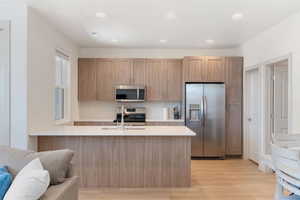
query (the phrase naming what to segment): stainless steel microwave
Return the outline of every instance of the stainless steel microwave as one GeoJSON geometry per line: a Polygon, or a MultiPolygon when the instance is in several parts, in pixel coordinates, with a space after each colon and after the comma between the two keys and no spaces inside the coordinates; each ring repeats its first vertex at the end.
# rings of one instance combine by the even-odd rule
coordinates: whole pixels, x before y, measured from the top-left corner
{"type": "Polygon", "coordinates": [[[145,101],[146,94],[146,90],[145,86],[126,85],[120,85],[115,88],[115,98],[117,102],[141,102],[145,101]]]}

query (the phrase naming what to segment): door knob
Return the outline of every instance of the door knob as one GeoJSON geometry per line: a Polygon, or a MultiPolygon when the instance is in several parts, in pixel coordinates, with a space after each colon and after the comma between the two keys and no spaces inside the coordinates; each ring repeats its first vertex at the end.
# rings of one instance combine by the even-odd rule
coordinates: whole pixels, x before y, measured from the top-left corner
{"type": "Polygon", "coordinates": [[[251,122],[252,120],[252,118],[248,118],[248,121],[251,122]]]}

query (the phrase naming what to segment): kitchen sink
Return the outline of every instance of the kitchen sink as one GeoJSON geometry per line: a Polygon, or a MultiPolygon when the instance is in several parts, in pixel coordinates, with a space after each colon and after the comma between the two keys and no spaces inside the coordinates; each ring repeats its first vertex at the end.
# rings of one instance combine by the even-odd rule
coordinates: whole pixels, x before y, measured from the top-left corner
{"type": "MultiPolygon", "coordinates": [[[[124,130],[145,130],[145,128],[143,127],[125,127],[124,130]]],[[[102,130],[122,130],[122,128],[120,127],[103,127],[102,130]]]]}
{"type": "Polygon", "coordinates": [[[102,130],[121,130],[121,128],[117,127],[106,127],[102,128],[102,130]]]}
{"type": "Polygon", "coordinates": [[[125,128],[125,130],[145,130],[145,128],[143,127],[131,127],[129,128],[125,128]]]}

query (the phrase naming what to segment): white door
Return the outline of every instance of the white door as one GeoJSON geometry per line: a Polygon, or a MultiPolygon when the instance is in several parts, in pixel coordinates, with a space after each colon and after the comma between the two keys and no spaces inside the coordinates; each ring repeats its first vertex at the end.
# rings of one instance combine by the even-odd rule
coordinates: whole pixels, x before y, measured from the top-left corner
{"type": "Polygon", "coordinates": [[[283,62],[276,64],[274,64],[274,134],[287,134],[288,132],[288,62],[286,61],[287,62],[283,62]]]}
{"type": "Polygon", "coordinates": [[[259,110],[259,76],[258,69],[247,71],[246,84],[247,112],[247,120],[246,124],[248,139],[248,151],[249,159],[253,161],[258,163],[259,159],[259,128],[258,124],[259,110]]]}
{"type": "Polygon", "coordinates": [[[9,60],[10,54],[10,26],[8,21],[0,21],[0,145],[10,145],[10,91],[10,64],[9,60]]]}

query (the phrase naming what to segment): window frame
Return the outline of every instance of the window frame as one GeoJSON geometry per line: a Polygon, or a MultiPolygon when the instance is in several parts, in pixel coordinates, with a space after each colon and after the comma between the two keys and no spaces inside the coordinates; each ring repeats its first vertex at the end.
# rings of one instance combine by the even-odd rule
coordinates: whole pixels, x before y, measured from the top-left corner
{"type": "Polygon", "coordinates": [[[56,125],[59,125],[67,123],[71,121],[71,56],[63,50],[59,49],[55,49],[54,56],[54,60],[55,64],[54,69],[55,67],[54,74],[54,80],[53,99],[53,119],[56,125]],[[56,96],[56,89],[63,89],[64,100],[63,101],[63,118],[59,119],[56,119],[56,96]],[[67,63],[63,67],[60,72],[59,71],[57,63],[57,57],[59,57],[64,60],[62,61],[67,61],[67,63]],[[58,81],[58,76],[62,79],[58,81]]]}

